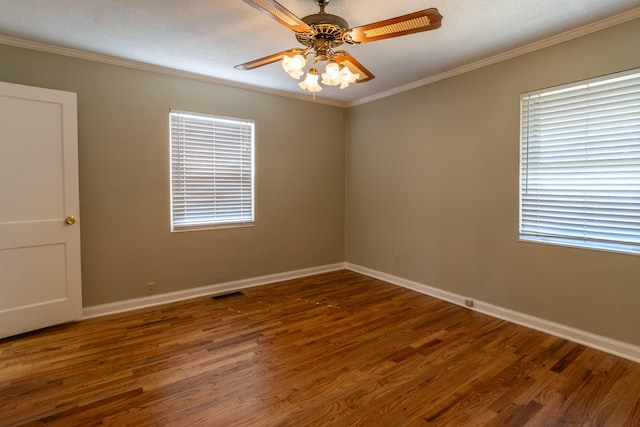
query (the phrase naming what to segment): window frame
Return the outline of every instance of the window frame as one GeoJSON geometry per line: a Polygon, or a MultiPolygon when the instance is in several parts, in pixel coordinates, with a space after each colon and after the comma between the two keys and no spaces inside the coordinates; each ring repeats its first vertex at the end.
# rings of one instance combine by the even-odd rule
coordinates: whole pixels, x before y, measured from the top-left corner
{"type": "MultiPolygon", "coordinates": [[[[519,241],[542,243],[640,255],[640,231],[640,220],[640,88],[640,68],[521,94],[520,99],[520,164],[519,187],[519,241]],[[539,121],[531,125],[531,99],[535,97],[570,97],[577,94],[579,89],[587,93],[589,114],[581,114],[587,117],[585,126],[588,130],[582,139],[575,138],[584,145],[583,182],[570,172],[558,172],[562,167],[552,171],[543,161],[552,162],[558,154],[548,154],[534,153],[544,159],[537,164],[532,158],[531,150],[540,148],[537,144],[547,144],[545,148],[560,150],[552,144],[560,144],[550,132],[558,132],[551,126],[536,126],[544,119],[550,121],[551,113],[542,113],[534,118],[539,121]],[[604,118],[594,115],[595,111],[601,112],[602,107],[592,100],[592,88],[613,86],[627,80],[636,86],[627,88],[625,94],[632,99],[629,126],[630,141],[627,155],[618,146],[625,143],[616,142],[621,138],[613,124],[604,138],[600,133],[605,126],[604,118]],[[562,214],[548,209],[555,203],[564,203],[563,209],[571,203],[561,197],[571,192],[560,188],[572,179],[584,186],[584,202],[583,214],[585,231],[583,237],[571,236],[566,230],[548,231],[562,222],[548,224],[563,216],[575,215],[578,208],[566,208],[571,212],[562,214]],[[538,208],[523,208],[525,202],[532,202],[527,196],[532,166],[541,166],[536,185],[543,189],[538,191],[538,208]],[[603,155],[595,152],[596,144],[599,150],[607,149],[607,168],[620,174],[616,166],[625,160],[630,166],[624,171],[625,178],[614,177],[614,172],[603,173],[603,155]],[[629,226],[623,224],[628,230],[620,234],[621,238],[608,238],[605,232],[609,226],[609,237],[619,232],[616,226],[627,220],[614,216],[624,211],[629,213],[629,226]],[[559,202],[548,202],[549,188],[553,188],[556,193],[553,197],[560,197],[559,202]],[[523,217],[537,212],[539,218],[523,220],[523,217]],[[536,221],[543,224],[536,233],[533,226],[536,221]],[[596,198],[593,194],[606,194],[606,199],[596,198]],[[623,190],[623,180],[628,178],[628,188],[623,190]],[[621,153],[616,156],[610,152],[617,149],[621,153]],[[543,180],[553,183],[547,185],[543,180]],[[548,137],[543,136],[543,129],[548,137]]],[[[577,146],[578,143],[568,143],[560,149],[577,146]]],[[[617,114],[610,114],[612,123],[619,119],[617,114]]],[[[567,226],[573,218],[566,220],[564,225],[568,230],[572,225],[567,226]]],[[[567,114],[560,107],[560,116],[567,114]]],[[[567,120],[562,116],[553,120],[567,120]]],[[[557,138],[567,138],[567,134],[557,138]]],[[[567,110],[576,108],[570,105],[567,110]]]]}
{"type": "Polygon", "coordinates": [[[170,196],[170,232],[181,232],[229,228],[250,227],[255,225],[255,122],[249,119],[237,118],[182,110],[173,109],[169,110],[169,164],[170,196]],[[195,168],[189,166],[196,159],[200,167],[204,164],[207,168],[198,170],[198,175],[208,175],[197,183],[211,186],[211,193],[206,196],[209,200],[202,201],[200,196],[195,200],[194,181],[187,182],[188,175],[194,176],[195,168]],[[225,209],[224,198],[222,189],[223,185],[235,192],[229,198],[235,201],[229,203],[232,209],[225,209]],[[211,129],[198,129],[198,142],[194,141],[197,122],[202,126],[210,125],[211,129]],[[206,159],[202,154],[202,146],[209,144],[211,151],[206,159]],[[181,119],[184,127],[176,130],[175,126],[181,119]],[[237,179],[229,178],[229,173],[238,175],[237,179]],[[199,144],[197,153],[194,148],[195,144],[199,144]],[[216,141],[216,132],[221,133],[216,141]],[[195,209],[203,211],[197,215],[195,209]],[[185,125],[185,120],[189,121],[190,125],[185,125]],[[189,126],[190,130],[185,130],[184,126],[189,126]]]}

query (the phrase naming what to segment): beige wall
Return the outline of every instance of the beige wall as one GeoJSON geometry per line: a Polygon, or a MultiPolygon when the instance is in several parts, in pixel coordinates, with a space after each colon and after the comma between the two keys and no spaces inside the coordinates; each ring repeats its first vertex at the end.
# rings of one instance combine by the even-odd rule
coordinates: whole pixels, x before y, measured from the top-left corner
{"type": "Polygon", "coordinates": [[[345,110],[238,89],[0,45],[0,80],[4,81],[78,92],[83,285],[85,307],[144,296],[144,282],[156,281],[159,293],[345,261],[630,343],[639,345],[640,257],[610,253],[518,242],[518,114],[519,93],[640,66],[640,21],[634,21],[569,42],[381,100],[345,110]],[[168,153],[168,110],[173,108],[255,119],[257,128],[256,227],[173,234],[169,232],[168,153]],[[322,134],[315,132],[318,120],[333,123],[322,134]],[[401,265],[394,265],[394,255],[401,255],[401,265]]]}
{"type": "Polygon", "coordinates": [[[71,91],[78,94],[80,194],[81,208],[83,298],[85,307],[144,296],[146,282],[155,281],[159,293],[340,262],[344,261],[344,109],[211,84],[0,45],[0,81],[71,91]],[[171,108],[253,119],[256,125],[256,227],[180,233],[169,232],[168,113],[171,108]],[[317,133],[318,117],[332,125],[317,133]]]}
{"type": "Polygon", "coordinates": [[[374,102],[349,109],[347,117],[347,190],[346,241],[347,261],[359,265],[503,307],[634,344],[640,346],[640,256],[611,253],[518,242],[519,93],[615,72],[640,67],[640,19],[559,45],[374,102]],[[393,264],[395,254],[402,256],[400,265],[393,264]]]}

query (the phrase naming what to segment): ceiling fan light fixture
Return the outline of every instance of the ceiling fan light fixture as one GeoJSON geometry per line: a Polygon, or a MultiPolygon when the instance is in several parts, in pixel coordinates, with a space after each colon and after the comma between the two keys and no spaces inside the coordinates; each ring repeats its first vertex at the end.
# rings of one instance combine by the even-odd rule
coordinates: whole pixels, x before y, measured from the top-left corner
{"type": "Polygon", "coordinates": [[[315,68],[311,68],[307,74],[306,78],[303,82],[299,83],[299,87],[315,94],[323,89],[318,83],[318,79],[319,77],[318,72],[315,68]]]}
{"type": "Polygon", "coordinates": [[[292,77],[299,80],[304,73],[303,67],[306,65],[306,58],[301,54],[297,54],[292,57],[287,55],[283,56],[282,65],[285,71],[292,77]]]}
{"type": "Polygon", "coordinates": [[[304,81],[298,84],[301,88],[315,94],[323,89],[318,83],[320,77],[316,68],[316,63],[327,61],[325,71],[322,75],[322,84],[330,86],[338,86],[343,89],[355,82],[360,83],[372,80],[375,76],[346,51],[333,49],[345,43],[355,45],[437,29],[441,26],[442,15],[434,8],[426,9],[369,24],[351,28],[347,21],[342,17],[324,12],[330,0],[314,0],[320,9],[318,13],[299,18],[275,0],[242,0],[264,13],[294,32],[297,41],[306,48],[294,48],[238,65],[234,68],[245,70],[249,70],[276,62],[281,61],[284,69],[289,75],[298,80],[303,76],[308,54],[313,55],[313,64],[304,81]]]}
{"type": "Polygon", "coordinates": [[[321,82],[326,85],[335,86],[339,85],[342,90],[350,85],[349,84],[356,82],[359,78],[359,73],[352,73],[350,69],[344,65],[340,65],[334,61],[330,61],[326,67],[326,72],[321,75],[322,78],[321,82]]]}

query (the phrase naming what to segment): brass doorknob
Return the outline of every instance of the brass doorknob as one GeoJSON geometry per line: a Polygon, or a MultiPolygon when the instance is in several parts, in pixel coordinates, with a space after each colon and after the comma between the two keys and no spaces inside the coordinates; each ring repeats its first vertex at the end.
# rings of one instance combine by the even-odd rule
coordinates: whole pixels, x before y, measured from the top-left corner
{"type": "Polygon", "coordinates": [[[67,216],[65,219],[65,223],[69,225],[72,225],[76,223],[77,222],[77,218],[74,216],[67,216]]]}

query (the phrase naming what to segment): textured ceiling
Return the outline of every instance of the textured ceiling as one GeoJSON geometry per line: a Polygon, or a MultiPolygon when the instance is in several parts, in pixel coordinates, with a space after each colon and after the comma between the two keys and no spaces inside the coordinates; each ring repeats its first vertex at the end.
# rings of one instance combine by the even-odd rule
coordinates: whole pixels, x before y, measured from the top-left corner
{"type": "MultiPolygon", "coordinates": [[[[300,46],[292,32],[240,0],[0,0],[0,43],[14,44],[19,39],[140,62],[198,74],[239,84],[247,84],[293,96],[312,97],[297,87],[298,82],[287,75],[277,63],[250,71],[235,70],[235,65],[287,49],[300,46]]],[[[437,8],[443,16],[441,29],[354,46],[342,46],[377,77],[373,80],[345,88],[327,87],[317,95],[319,101],[351,104],[378,97],[422,82],[525,46],[583,28],[594,28],[640,17],[640,0],[422,0],[382,1],[332,0],[325,11],[343,17],[354,27],[432,7],[437,8]]],[[[313,0],[280,0],[281,4],[300,18],[319,11],[313,0]]]]}

